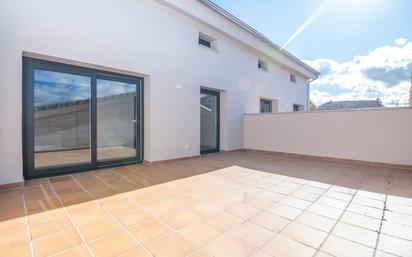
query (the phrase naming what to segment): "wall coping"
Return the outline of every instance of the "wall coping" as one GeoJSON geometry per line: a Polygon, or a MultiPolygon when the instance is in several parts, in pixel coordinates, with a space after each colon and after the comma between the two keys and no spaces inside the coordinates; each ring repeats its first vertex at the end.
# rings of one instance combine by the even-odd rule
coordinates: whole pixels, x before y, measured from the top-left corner
{"type": "Polygon", "coordinates": [[[264,113],[247,113],[243,115],[246,116],[258,116],[263,115],[261,116],[270,115],[281,115],[288,114],[286,115],[305,114],[312,114],[333,113],[337,113],[358,112],[379,111],[397,111],[412,110],[412,107],[387,107],[385,108],[372,108],[354,109],[336,110],[332,110],[312,111],[308,111],[302,112],[304,111],[298,112],[284,112],[264,113]]]}

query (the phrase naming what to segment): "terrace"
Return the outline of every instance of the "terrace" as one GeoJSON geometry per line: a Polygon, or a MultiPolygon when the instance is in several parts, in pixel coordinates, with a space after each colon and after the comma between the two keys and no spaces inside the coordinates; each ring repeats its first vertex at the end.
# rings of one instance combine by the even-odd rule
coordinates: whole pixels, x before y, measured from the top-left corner
{"type": "Polygon", "coordinates": [[[134,165],[76,174],[27,181],[24,188],[0,191],[0,256],[146,256],[169,257],[181,256],[202,257],[210,256],[227,257],[254,256],[258,257],[283,256],[412,256],[412,173],[406,170],[311,159],[258,151],[236,151],[206,155],[200,158],[163,162],[151,165],[134,165]]]}

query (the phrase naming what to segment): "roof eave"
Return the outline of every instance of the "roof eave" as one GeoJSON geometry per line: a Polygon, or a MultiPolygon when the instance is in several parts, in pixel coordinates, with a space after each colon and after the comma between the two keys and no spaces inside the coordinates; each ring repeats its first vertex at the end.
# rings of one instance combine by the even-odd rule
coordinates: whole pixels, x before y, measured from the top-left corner
{"type": "Polygon", "coordinates": [[[316,70],[305,63],[297,57],[287,51],[283,49],[277,44],[252,27],[241,20],[227,11],[223,8],[209,0],[198,0],[198,1],[226,18],[232,22],[233,22],[244,29],[258,38],[271,46],[280,53],[286,56],[294,61],[299,64],[307,70],[315,75],[314,81],[322,74],[316,70]]]}

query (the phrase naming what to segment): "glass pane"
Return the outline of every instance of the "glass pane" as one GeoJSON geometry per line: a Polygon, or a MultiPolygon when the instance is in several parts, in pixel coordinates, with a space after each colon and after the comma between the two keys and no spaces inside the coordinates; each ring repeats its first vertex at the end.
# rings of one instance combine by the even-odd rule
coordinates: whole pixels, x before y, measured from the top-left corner
{"type": "Polygon", "coordinates": [[[135,135],[136,121],[136,93],[137,85],[126,83],[101,79],[97,79],[97,160],[110,160],[121,159],[131,157],[136,157],[136,139],[135,135]]]}
{"type": "Polygon", "coordinates": [[[215,95],[205,93],[201,93],[200,105],[201,121],[201,151],[205,151],[216,150],[218,149],[217,141],[218,133],[218,97],[215,95]]]}
{"type": "Polygon", "coordinates": [[[271,103],[270,101],[261,100],[260,103],[261,104],[260,108],[260,112],[263,113],[268,113],[272,112],[271,103]]]}
{"type": "Polygon", "coordinates": [[[78,163],[90,163],[90,107],[91,81],[90,77],[57,72],[35,69],[34,72],[34,136],[35,168],[53,166],[59,166],[78,163]]]}

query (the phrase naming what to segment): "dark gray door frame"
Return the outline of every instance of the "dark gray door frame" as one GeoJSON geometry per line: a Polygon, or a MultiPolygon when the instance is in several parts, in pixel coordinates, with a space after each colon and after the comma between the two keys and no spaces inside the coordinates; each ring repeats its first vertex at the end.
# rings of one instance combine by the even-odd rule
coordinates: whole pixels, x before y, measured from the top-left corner
{"type": "Polygon", "coordinates": [[[23,104],[22,120],[23,156],[23,174],[25,179],[29,179],[77,172],[115,166],[134,164],[143,162],[144,155],[143,139],[144,121],[143,98],[144,78],[137,77],[99,70],[32,58],[23,57],[23,92],[22,96],[23,104]],[[91,104],[90,110],[91,116],[90,124],[91,130],[91,162],[86,164],[75,164],[71,165],[42,168],[35,169],[34,164],[34,69],[39,69],[58,72],[62,72],[77,75],[87,76],[91,78],[91,96],[90,100],[91,104]],[[96,82],[98,78],[102,78],[122,82],[136,84],[136,118],[135,132],[136,156],[132,158],[97,162],[97,123],[96,110],[97,106],[96,91],[96,82]]]}
{"type": "Polygon", "coordinates": [[[214,91],[206,89],[201,89],[201,94],[206,94],[215,96],[217,99],[217,121],[215,129],[216,129],[216,148],[212,149],[205,150],[201,150],[200,153],[203,154],[218,152],[220,151],[220,92],[218,91],[214,91]]]}

